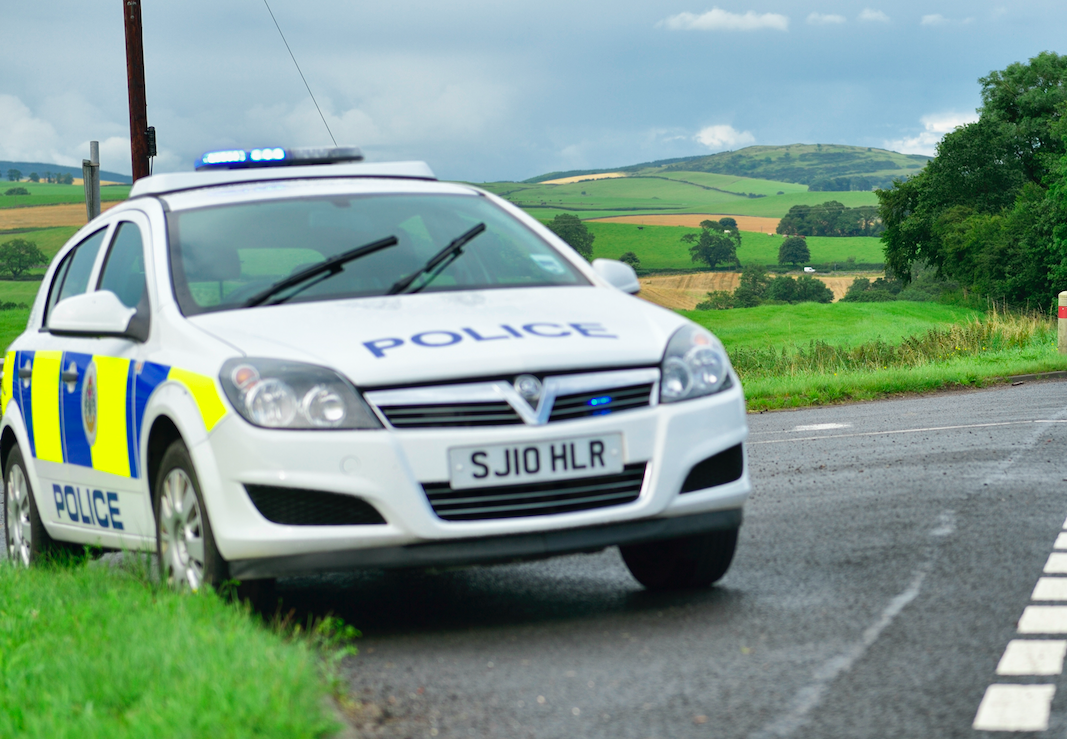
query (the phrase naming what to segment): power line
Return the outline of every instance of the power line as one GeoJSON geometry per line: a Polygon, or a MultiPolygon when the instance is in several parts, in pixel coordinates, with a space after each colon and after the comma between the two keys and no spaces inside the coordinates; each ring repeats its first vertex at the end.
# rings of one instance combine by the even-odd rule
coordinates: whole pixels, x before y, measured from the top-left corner
{"type": "Polygon", "coordinates": [[[295,65],[324,124],[335,146],[338,145],[316,99],[309,86],[289,45],[267,1],[263,0],[266,7],[295,65]]]}

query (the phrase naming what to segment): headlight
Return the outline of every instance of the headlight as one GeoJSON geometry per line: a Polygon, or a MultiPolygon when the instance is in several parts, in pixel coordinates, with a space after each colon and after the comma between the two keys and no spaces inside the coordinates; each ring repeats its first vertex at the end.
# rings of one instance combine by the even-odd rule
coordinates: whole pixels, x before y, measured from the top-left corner
{"type": "Polygon", "coordinates": [[[729,362],[722,344],[709,332],[698,326],[683,326],[674,333],[668,344],[661,366],[660,401],[664,403],[679,401],[713,394],[729,386],[729,362]]]}
{"type": "Polygon", "coordinates": [[[249,423],[266,428],[307,429],[359,429],[382,428],[381,424],[350,383],[334,371],[319,366],[278,360],[241,358],[229,360],[224,364],[220,374],[221,383],[232,405],[249,423]]]}

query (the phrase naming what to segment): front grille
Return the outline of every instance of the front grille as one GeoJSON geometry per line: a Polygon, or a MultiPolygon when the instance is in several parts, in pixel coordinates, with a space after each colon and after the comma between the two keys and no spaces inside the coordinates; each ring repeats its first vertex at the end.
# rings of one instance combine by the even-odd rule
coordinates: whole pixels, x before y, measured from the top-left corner
{"type": "Polygon", "coordinates": [[[280,524],[304,526],[339,525],[362,525],[385,524],[385,520],[372,505],[354,496],[319,491],[260,485],[245,485],[248,495],[261,514],[269,521],[280,524]]]}
{"type": "Polygon", "coordinates": [[[379,408],[395,428],[487,426],[521,424],[522,420],[512,407],[505,401],[490,402],[455,403],[444,405],[427,404],[423,405],[383,406],[379,408]]]}
{"type": "Polygon", "coordinates": [[[519,485],[453,490],[448,483],[424,483],[423,488],[436,514],[445,521],[464,521],[537,516],[587,510],[630,503],[639,497],[647,463],[625,465],[623,473],[563,481],[534,483],[519,485]]]}
{"type": "Polygon", "coordinates": [[[595,392],[588,392],[561,396],[556,398],[549,420],[553,422],[606,414],[648,406],[650,402],[652,383],[643,384],[595,392]]]}

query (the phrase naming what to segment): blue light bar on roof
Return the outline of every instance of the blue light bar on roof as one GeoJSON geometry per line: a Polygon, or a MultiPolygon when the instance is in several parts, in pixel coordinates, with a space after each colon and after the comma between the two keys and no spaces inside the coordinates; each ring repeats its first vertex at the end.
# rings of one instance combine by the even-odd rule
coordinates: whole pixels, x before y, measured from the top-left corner
{"type": "Polygon", "coordinates": [[[284,149],[279,147],[269,147],[247,150],[222,150],[205,153],[196,163],[196,170],[229,169],[325,164],[363,161],[361,150],[355,147],[311,148],[284,149]]]}

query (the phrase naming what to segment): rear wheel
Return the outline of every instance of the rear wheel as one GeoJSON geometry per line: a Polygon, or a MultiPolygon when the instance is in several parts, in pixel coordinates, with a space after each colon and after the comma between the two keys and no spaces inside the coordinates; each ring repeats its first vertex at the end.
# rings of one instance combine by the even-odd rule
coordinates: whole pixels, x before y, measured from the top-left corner
{"type": "MultiPolygon", "coordinates": [[[[228,564],[217,549],[197,475],[185,443],[179,440],[172,443],[163,456],[157,478],[154,503],[157,534],[157,550],[161,580],[177,591],[198,591],[205,583],[217,591],[229,578],[228,564]]],[[[259,611],[274,606],[274,580],[253,580],[237,584],[235,595],[239,600],[248,600],[259,611]]]]}
{"type": "Polygon", "coordinates": [[[634,578],[647,588],[665,590],[704,587],[722,578],[729,568],[736,548],[738,529],[714,532],[675,539],[623,546],[619,547],[624,561],[634,578]]]}
{"type": "Polygon", "coordinates": [[[81,547],[53,539],[46,530],[41,520],[30,483],[24,460],[19,447],[15,446],[10,452],[4,473],[4,517],[6,525],[6,550],[8,558],[23,566],[28,566],[60,552],[75,552],[81,547]]]}

